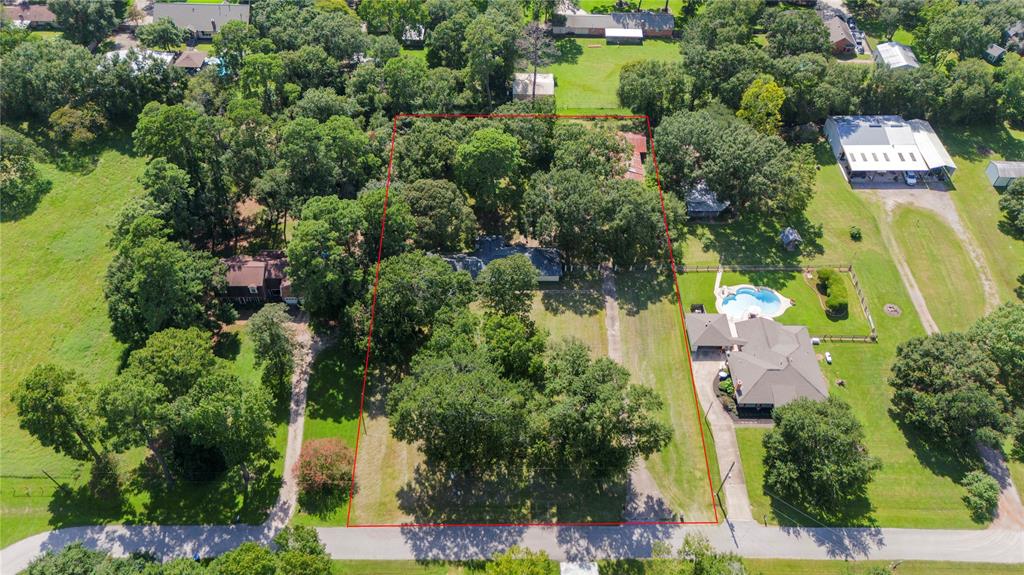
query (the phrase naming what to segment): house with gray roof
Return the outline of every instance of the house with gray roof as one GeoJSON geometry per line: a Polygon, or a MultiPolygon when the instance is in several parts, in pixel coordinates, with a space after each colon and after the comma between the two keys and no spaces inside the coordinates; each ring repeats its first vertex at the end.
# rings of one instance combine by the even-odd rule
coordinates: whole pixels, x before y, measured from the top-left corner
{"type": "Polygon", "coordinates": [[[993,43],[989,45],[983,53],[983,57],[992,65],[997,65],[1001,63],[1005,55],[1006,51],[1005,49],[993,43]]]}
{"type": "Polygon", "coordinates": [[[721,215],[730,205],[729,201],[719,200],[716,193],[712,190],[704,180],[700,180],[686,192],[685,201],[688,216],[695,219],[712,219],[721,215]]]}
{"type": "MultiPolygon", "coordinates": [[[[564,25],[553,27],[552,32],[556,35],[572,35],[606,37],[609,30],[642,30],[644,37],[671,37],[675,26],[675,19],[671,14],[660,12],[641,11],[604,14],[576,14],[566,15],[564,25]]],[[[617,38],[621,33],[613,33],[613,37],[617,38]]]]}
{"type": "Polygon", "coordinates": [[[691,351],[696,352],[702,349],[719,350],[729,349],[735,346],[742,345],[744,341],[732,335],[728,319],[725,314],[687,313],[684,317],[687,336],[691,351]]]}
{"type": "Polygon", "coordinates": [[[986,168],[986,174],[991,184],[995,187],[1002,187],[1009,186],[1016,178],[1024,178],[1024,161],[1011,161],[991,160],[986,168]]]}
{"type": "Polygon", "coordinates": [[[727,352],[727,362],[735,390],[737,406],[744,411],[762,411],[786,404],[802,397],[821,402],[829,397],[828,384],[819,365],[806,327],[784,325],[765,318],[753,318],[734,324],[737,335],[743,342],[740,350],[727,352]]]}
{"type": "Polygon", "coordinates": [[[558,250],[552,248],[534,247],[507,244],[501,236],[487,236],[476,239],[476,249],[469,253],[441,255],[456,271],[467,271],[474,279],[490,263],[496,260],[519,254],[527,256],[539,274],[538,281],[543,282],[559,282],[564,270],[561,254],[558,250]]]}
{"type": "Polygon", "coordinates": [[[249,4],[232,4],[228,3],[212,4],[177,2],[155,2],[153,6],[153,21],[163,18],[169,18],[179,27],[189,31],[197,38],[204,39],[212,38],[227,22],[234,21],[249,22],[250,8],[249,4]]]}

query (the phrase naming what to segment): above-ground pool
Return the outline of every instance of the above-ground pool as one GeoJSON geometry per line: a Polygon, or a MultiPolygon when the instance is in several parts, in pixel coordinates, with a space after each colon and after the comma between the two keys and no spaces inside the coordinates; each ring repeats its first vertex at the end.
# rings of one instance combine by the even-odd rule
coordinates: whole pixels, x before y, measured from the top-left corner
{"type": "Polygon", "coordinates": [[[736,320],[740,320],[755,317],[773,318],[782,314],[792,303],[773,289],[745,285],[743,286],[732,286],[720,288],[717,300],[718,311],[727,315],[736,320]]]}

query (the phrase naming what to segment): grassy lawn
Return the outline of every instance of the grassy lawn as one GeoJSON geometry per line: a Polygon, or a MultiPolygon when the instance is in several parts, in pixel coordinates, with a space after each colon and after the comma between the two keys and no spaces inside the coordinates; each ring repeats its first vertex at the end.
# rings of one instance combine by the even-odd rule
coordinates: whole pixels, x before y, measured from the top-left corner
{"type": "Polygon", "coordinates": [[[1024,273],[1024,241],[1012,238],[1001,231],[999,223],[1003,218],[998,206],[999,195],[991,185],[984,172],[991,159],[1024,159],[1024,132],[1016,131],[1001,127],[975,127],[940,130],[941,138],[958,167],[952,178],[956,188],[951,195],[961,218],[979,245],[988,263],[1003,301],[1015,301],[1014,288],[1018,285],[1017,277],[1024,273]]]}
{"type": "MultiPolygon", "coordinates": [[[[860,422],[865,426],[867,449],[882,460],[883,468],[869,488],[867,500],[852,506],[836,522],[901,527],[950,528],[976,528],[962,502],[963,489],[956,482],[967,470],[964,464],[953,460],[942,447],[925,444],[912,430],[905,433],[889,415],[891,391],[886,381],[897,343],[924,333],[883,240],[879,226],[884,208],[849,188],[827,150],[819,145],[817,156],[822,166],[817,175],[816,195],[806,213],[807,221],[793,221],[805,240],[800,253],[784,252],[778,245],[777,230],[742,218],[733,224],[691,226],[691,234],[681,249],[687,264],[719,263],[828,264],[852,263],[858,274],[879,332],[878,344],[842,343],[823,344],[817,353],[831,352],[835,359],[833,366],[822,366],[827,379],[832,383],[830,392],[849,402],[860,422]],[[882,311],[885,303],[893,303],[903,311],[899,317],[890,317],[882,311]],[[864,238],[858,242],[849,238],[849,226],[859,226],[864,238]],[[847,382],[845,388],[833,384],[839,377],[847,382]]],[[[755,519],[767,516],[768,522],[817,524],[762,492],[761,429],[741,429],[737,435],[755,519]]],[[[693,292],[699,293],[695,300],[713,304],[713,274],[687,274],[699,277],[700,285],[682,284],[684,303],[688,309],[693,292]]]]}
{"type": "Polygon", "coordinates": [[[668,61],[680,59],[679,46],[675,41],[646,39],[642,46],[609,46],[603,38],[567,38],[558,42],[562,56],[552,65],[542,71],[554,74],[556,83],[556,102],[560,113],[630,113],[621,107],[617,95],[619,76],[622,66],[630,61],[647,59],[668,61]]]}
{"type": "MultiPolygon", "coordinates": [[[[47,164],[40,167],[54,185],[33,213],[20,220],[0,224],[1,248],[0,289],[4,303],[0,311],[5,345],[0,346],[0,380],[2,384],[0,428],[2,475],[0,490],[0,547],[46,529],[76,525],[125,522],[212,523],[232,522],[237,514],[244,521],[261,521],[276,496],[280,460],[274,467],[276,473],[256,488],[250,500],[242,505],[240,487],[222,481],[197,484],[181,483],[173,492],[146,481],[147,474],[135,474],[121,501],[97,500],[80,487],[88,480],[89,466],[60,456],[20,430],[10,396],[11,389],[36,365],[49,361],[80,370],[90,382],[98,382],[115,375],[124,348],[111,337],[102,291],[105,271],[113,255],[107,247],[110,221],[128,199],[142,192],[137,180],[145,161],[112,148],[101,153],[93,170],[86,172],[67,172],[47,164]],[[44,470],[69,488],[60,490],[43,474],[44,470]]],[[[242,335],[229,355],[234,358],[232,369],[242,377],[257,377],[248,340],[242,335]]],[[[121,471],[127,474],[146,458],[143,450],[135,449],[121,456],[121,471]]],[[[278,423],[275,446],[280,454],[286,438],[285,419],[278,423]]]]}
{"type": "MultiPolygon", "coordinates": [[[[616,11],[615,7],[616,3],[614,0],[580,0],[576,3],[580,8],[590,13],[606,13],[616,11]]],[[[673,14],[678,16],[682,10],[684,0],[669,0],[668,5],[669,11],[673,14]]],[[[648,2],[648,6],[643,7],[648,10],[655,9],[660,9],[665,6],[665,2],[659,1],[657,2],[648,2]]],[[[641,4],[638,2],[633,2],[634,5],[641,4]]]]}
{"type": "MultiPolygon", "coordinates": [[[[340,438],[345,444],[354,449],[356,437],[363,369],[363,357],[338,344],[322,351],[315,360],[309,381],[306,416],[302,441],[334,437],[340,438]]],[[[343,503],[333,508],[309,510],[301,507],[292,521],[297,524],[317,526],[339,526],[345,524],[347,505],[343,503]]],[[[345,500],[348,494],[342,494],[345,500]]]]}
{"type": "Polygon", "coordinates": [[[984,315],[985,307],[984,291],[976,267],[955,233],[938,215],[926,210],[910,207],[900,207],[894,215],[893,224],[894,236],[899,243],[917,283],[927,302],[929,311],[942,331],[954,331],[967,329],[976,319],[984,315]]]}
{"type": "Polygon", "coordinates": [[[571,280],[561,283],[556,287],[539,290],[540,294],[535,298],[531,316],[538,326],[548,331],[552,342],[572,338],[578,339],[587,345],[596,357],[607,356],[607,338],[605,330],[605,320],[604,301],[599,282],[572,282],[571,280]]]}
{"type": "Polygon", "coordinates": [[[683,521],[710,521],[715,519],[700,431],[704,430],[712,476],[716,481],[719,476],[713,442],[708,428],[698,424],[700,410],[695,399],[682,337],[676,297],[671,282],[653,275],[620,273],[616,278],[620,303],[620,326],[624,364],[633,376],[633,383],[653,387],[666,402],[661,418],[673,429],[673,439],[666,448],[648,459],[647,466],[662,493],[674,510],[682,511],[683,521]]]}

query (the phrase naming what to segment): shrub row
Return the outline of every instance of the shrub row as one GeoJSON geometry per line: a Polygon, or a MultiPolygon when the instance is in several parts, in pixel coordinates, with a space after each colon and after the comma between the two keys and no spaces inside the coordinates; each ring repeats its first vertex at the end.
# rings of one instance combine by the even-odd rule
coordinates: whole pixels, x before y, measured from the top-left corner
{"type": "Polygon", "coordinates": [[[836,316],[845,316],[848,312],[848,293],[844,282],[840,273],[832,269],[819,269],[817,272],[818,289],[826,296],[826,311],[829,315],[836,316]]]}

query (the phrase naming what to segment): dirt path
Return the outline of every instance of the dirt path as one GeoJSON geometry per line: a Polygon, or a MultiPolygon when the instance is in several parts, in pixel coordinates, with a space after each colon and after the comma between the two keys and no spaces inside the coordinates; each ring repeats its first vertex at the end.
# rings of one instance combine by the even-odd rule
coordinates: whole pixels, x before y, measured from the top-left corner
{"type": "Polygon", "coordinates": [[[887,209],[884,216],[885,221],[881,222],[880,228],[883,240],[892,256],[895,264],[913,305],[927,334],[939,333],[939,329],[928,308],[924,298],[908,265],[905,256],[899,246],[892,232],[893,219],[891,211],[887,209]]]}
{"type": "Polygon", "coordinates": [[[289,413],[288,433],[282,484],[276,504],[270,511],[264,526],[274,531],[284,527],[295,513],[298,495],[297,481],[294,468],[301,452],[307,396],[308,383],[313,359],[329,343],[313,335],[309,328],[309,317],[304,311],[291,324],[297,346],[295,357],[295,367],[292,379],[292,392],[289,413]]]}
{"type": "Polygon", "coordinates": [[[872,192],[882,203],[885,208],[888,222],[891,224],[896,209],[902,205],[908,205],[931,211],[941,217],[954,232],[977,270],[986,297],[985,308],[986,314],[996,308],[1000,301],[999,293],[991,270],[977,243],[962,220],[950,195],[951,192],[927,189],[907,188],[878,190],[872,192]]]}
{"type": "MultiPolygon", "coordinates": [[[[629,484],[627,490],[627,502],[623,512],[623,519],[629,521],[641,521],[674,520],[674,514],[649,471],[644,460],[639,460],[630,471],[629,484]]],[[[608,357],[619,364],[623,364],[619,310],[614,273],[610,266],[602,266],[602,290],[605,302],[605,324],[607,339],[608,357]]]]}

